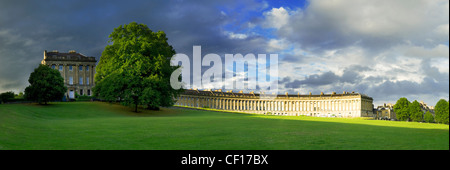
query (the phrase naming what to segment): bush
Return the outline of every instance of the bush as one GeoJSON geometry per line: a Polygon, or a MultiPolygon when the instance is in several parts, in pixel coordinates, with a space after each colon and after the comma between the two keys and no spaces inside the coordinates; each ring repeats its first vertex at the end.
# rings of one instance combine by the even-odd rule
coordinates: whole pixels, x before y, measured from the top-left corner
{"type": "Polygon", "coordinates": [[[434,121],[434,117],[428,110],[424,116],[424,121],[428,123],[433,123],[434,121]]]}
{"type": "Polygon", "coordinates": [[[14,99],[14,92],[10,91],[2,93],[0,95],[0,103],[4,103],[9,101],[13,99],[14,99]]]}
{"type": "Polygon", "coordinates": [[[92,101],[90,100],[94,98],[92,96],[82,95],[78,95],[78,98],[77,96],[76,101],[92,101]]]}

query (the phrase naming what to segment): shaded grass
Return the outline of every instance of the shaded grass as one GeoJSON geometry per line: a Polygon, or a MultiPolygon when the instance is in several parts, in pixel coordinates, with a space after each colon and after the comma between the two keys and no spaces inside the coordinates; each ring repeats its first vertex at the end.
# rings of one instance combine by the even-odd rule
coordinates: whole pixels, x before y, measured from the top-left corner
{"type": "Polygon", "coordinates": [[[257,149],[266,150],[356,150],[360,149],[393,150],[426,150],[430,149],[449,150],[449,136],[448,125],[407,122],[399,122],[353,119],[282,116],[272,116],[183,109],[177,109],[163,108],[159,111],[142,110],[139,114],[132,112],[130,108],[115,104],[96,102],[72,102],[70,103],[54,103],[48,106],[43,106],[32,104],[20,104],[0,105],[0,149],[108,149],[195,150],[252,150],[257,149]]]}

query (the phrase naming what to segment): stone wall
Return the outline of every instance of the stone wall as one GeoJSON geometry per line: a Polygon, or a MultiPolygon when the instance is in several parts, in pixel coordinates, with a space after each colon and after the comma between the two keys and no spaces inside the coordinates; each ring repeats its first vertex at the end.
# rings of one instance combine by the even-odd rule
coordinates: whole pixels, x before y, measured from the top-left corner
{"type": "Polygon", "coordinates": [[[193,107],[205,107],[215,109],[235,111],[262,114],[301,116],[299,115],[322,117],[373,117],[373,99],[364,95],[356,93],[337,94],[305,95],[278,95],[273,99],[261,99],[259,94],[251,93],[246,94],[242,93],[221,92],[190,90],[186,90],[186,92],[178,97],[175,105],[193,107]]]}

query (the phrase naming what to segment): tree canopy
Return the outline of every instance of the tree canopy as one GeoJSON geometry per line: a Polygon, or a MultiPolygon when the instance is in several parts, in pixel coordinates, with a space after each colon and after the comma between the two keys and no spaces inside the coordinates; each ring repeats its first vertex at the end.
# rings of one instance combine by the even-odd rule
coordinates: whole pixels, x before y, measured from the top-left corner
{"type": "Polygon", "coordinates": [[[433,123],[434,121],[434,117],[430,111],[429,112],[428,110],[424,116],[424,121],[428,123],[433,123]]]}
{"type": "Polygon", "coordinates": [[[64,80],[60,73],[56,70],[49,67],[45,65],[40,64],[39,67],[34,70],[30,75],[28,80],[30,84],[25,90],[25,99],[38,102],[39,104],[46,103],[51,101],[60,100],[64,97],[65,92],[67,91],[67,87],[64,86],[64,80]]]}
{"type": "Polygon", "coordinates": [[[96,84],[93,90],[95,95],[100,98],[109,101],[119,101],[124,105],[134,105],[136,113],[138,105],[151,109],[157,109],[161,106],[170,106],[174,104],[173,99],[182,91],[173,89],[170,87],[170,77],[172,73],[179,66],[170,66],[171,57],[176,54],[172,46],[168,44],[166,35],[163,31],[153,32],[145,25],[133,22],[127,25],[117,27],[110,35],[109,45],[105,47],[96,70],[95,78],[96,84]]]}
{"type": "Polygon", "coordinates": [[[449,122],[449,102],[443,99],[440,99],[435,106],[435,120],[437,123],[441,123],[448,124],[449,122]]]}
{"type": "Polygon", "coordinates": [[[403,97],[399,99],[394,106],[394,111],[396,114],[397,119],[402,121],[409,120],[410,117],[409,113],[409,109],[408,107],[411,103],[406,99],[408,98],[403,97]]]}
{"type": "Polygon", "coordinates": [[[423,120],[423,112],[421,108],[420,103],[416,100],[414,100],[408,107],[409,112],[411,120],[417,122],[422,122],[423,120]]]}
{"type": "Polygon", "coordinates": [[[0,104],[3,103],[8,102],[11,98],[12,100],[15,96],[14,92],[10,91],[2,93],[0,95],[0,104]]]}

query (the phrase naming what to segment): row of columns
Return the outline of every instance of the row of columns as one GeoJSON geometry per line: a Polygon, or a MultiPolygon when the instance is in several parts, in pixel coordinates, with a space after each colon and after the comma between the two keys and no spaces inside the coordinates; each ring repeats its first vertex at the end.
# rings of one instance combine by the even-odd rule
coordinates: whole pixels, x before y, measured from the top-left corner
{"type": "Polygon", "coordinates": [[[272,100],[245,99],[233,98],[206,97],[200,96],[196,96],[182,95],[177,99],[176,105],[194,107],[205,107],[209,108],[226,110],[247,111],[263,111],[267,112],[274,111],[295,111],[299,112],[303,111],[308,112],[318,112],[325,111],[329,112],[340,111],[354,111],[361,110],[363,106],[367,110],[369,103],[364,101],[362,103],[360,99],[349,99],[327,100],[284,100],[280,99],[272,100]]]}

